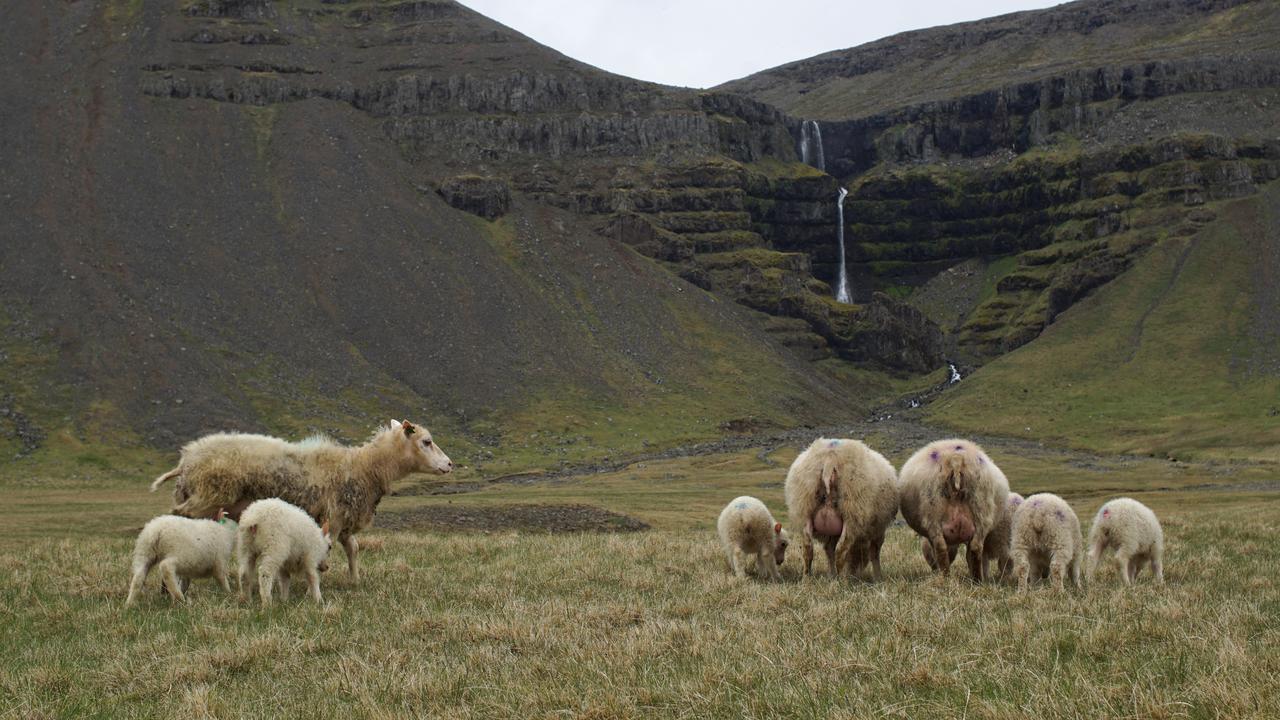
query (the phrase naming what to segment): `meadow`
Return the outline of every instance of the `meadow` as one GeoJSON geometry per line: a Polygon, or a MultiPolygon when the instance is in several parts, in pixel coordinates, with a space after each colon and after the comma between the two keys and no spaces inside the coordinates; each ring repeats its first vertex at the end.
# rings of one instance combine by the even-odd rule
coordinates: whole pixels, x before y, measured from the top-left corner
{"type": "MultiPolygon", "coordinates": [[[[1280,601],[1275,466],[1201,464],[1041,449],[1012,443],[986,446],[1021,492],[1052,489],[1071,500],[1086,527],[1102,500],[1125,492],[1151,505],[1163,519],[1168,544],[1166,586],[1153,586],[1147,576],[1125,590],[1109,565],[1086,590],[1057,594],[1043,586],[1021,596],[1010,587],[929,576],[911,531],[895,525],[885,546],[885,582],[800,577],[798,552],[787,558],[782,584],[733,579],[714,536],[715,514],[735,494],[757,494],[781,515],[781,481],[798,448],[788,446],[633,464],[616,472],[519,483],[470,480],[469,492],[454,492],[468,477],[410,478],[381,507],[374,529],[365,534],[360,586],[350,583],[339,550],[322,582],[326,601],[317,607],[296,584],[292,600],[265,611],[198,580],[187,606],[173,606],[150,580],[148,596],[132,611],[123,608],[132,538],[144,520],[166,509],[166,497],[145,492],[147,475],[84,473],[75,478],[2,476],[8,516],[0,532],[0,717],[444,717],[448,718],[853,717],[1280,717],[1280,601]],[[458,532],[415,522],[428,508],[466,508],[478,517],[530,504],[601,508],[645,522],[650,530],[625,533],[548,533],[532,529],[458,532]]],[[[896,465],[908,450],[880,437],[896,465]]]]}

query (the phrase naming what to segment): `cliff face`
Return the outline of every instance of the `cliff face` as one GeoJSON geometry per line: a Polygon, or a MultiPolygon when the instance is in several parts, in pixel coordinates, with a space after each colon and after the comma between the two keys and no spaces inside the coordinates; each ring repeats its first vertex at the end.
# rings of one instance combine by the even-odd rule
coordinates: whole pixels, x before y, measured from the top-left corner
{"type": "MultiPolygon", "coordinates": [[[[855,288],[907,296],[937,320],[948,314],[929,311],[938,296],[929,283],[954,284],[960,275],[943,272],[977,259],[985,270],[971,277],[991,289],[960,292],[966,301],[958,317],[945,321],[952,351],[978,363],[1027,343],[1067,308],[1130,267],[1135,257],[1166,237],[1188,235],[1213,214],[1194,210],[1207,202],[1248,195],[1277,176],[1277,152],[1271,133],[1280,118],[1280,14],[1272,2],[1102,0],[920,31],[790,64],[727,84],[723,90],[745,93],[803,117],[818,118],[827,171],[850,187],[846,215],[855,288]]],[[[835,263],[827,228],[800,223],[772,237],[778,249],[806,253],[821,276],[835,263]]]]}

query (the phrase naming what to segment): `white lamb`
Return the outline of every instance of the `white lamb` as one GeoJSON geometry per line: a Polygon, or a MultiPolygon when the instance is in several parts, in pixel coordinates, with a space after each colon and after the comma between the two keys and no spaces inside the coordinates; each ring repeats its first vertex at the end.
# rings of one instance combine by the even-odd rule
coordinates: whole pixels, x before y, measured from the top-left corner
{"type": "Polygon", "coordinates": [[[185,601],[190,580],[211,577],[216,578],[227,593],[231,590],[227,575],[230,568],[230,557],[236,541],[236,524],[225,518],[225,512],[219,511],[216,520],[198,520],[169,515],[154,518],[144,526],[135,543],[131,577],[126,606],[133,605],[152,567],[159,567],[163,585],[175,601],[185,601]]]}
{"type": "Polygon", "coordinates": [[[242,599],[246,597],[256,578],[262,605],[269,606],[272,600],[272,586],[278,583],[281,599],[288,600],[290,575],[299,572],[306,573],[310,595],[318,603],[322,601],[318,574],[328,569],[326,559],[332,545],[327,522],[322,528],[302,509],[277,498],[254,501],[242,512],[239,533],[239,580],[242,599]]]}
{"type": "Polygon", "coordinates": [[[756,498],[748,496],[740,496],[729,503],[720,514],[717,525],[719,536],[735,575],[744,578],[746,557],[756,555],[757,574],[775,580],[782,580],[778,567],[784,562],[785,554],[789,541],[787,532],[777,523],[765,504],[756,498]]]}
{"type": "Polygon", "coordinates": [[[1014,569],[1020,592],[1028,588],[1029,580],[1049,577],[1057,590],[1063,590],[1065,578],[1069,575],[1075,587],[1081,587],[1081,568],[1083,545],[1079,521],[1071,507],[1059,496],[1049,493],[1039,493],[1029,497],[1015,510],[1012,521],[1011,546],[1014,569]]]}
{"type": "Polygon", "coordinates": [[[1157,584],[1163,584],[1163,563],[1164,541],[1162,528],[1154,512],[1143,504],[1130,498],[1118,498],[1103,504],[1095,517],[1089,536],[1086,576],[1091,583],[1102,554],[1109,549],[1113,549],[1122,580],[1127,585],[1135,579],[1145,564],[1150,563],[1157,584]]]}

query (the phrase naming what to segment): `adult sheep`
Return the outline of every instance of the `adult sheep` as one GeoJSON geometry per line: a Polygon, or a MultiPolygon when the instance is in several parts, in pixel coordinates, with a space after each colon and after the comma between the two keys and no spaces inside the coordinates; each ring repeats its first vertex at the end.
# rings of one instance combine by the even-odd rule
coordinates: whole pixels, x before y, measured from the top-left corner
{"type": "Polygon", "coordinates": [[[797,457],[788,471],[784,492],[793,534],[799,537],[803,548],[805,575],[811,574],[814,538],[820,539],[826,553],[831,574],[857,574],[866,563],[870,562],[874,579],[882,579],[880,552],[886,530],[897,514],[898,502],[894,468],[882,455],[856,440],[819,438],[797,457]]]}
{"type": "Polygon", "coordinates": [[[986,546],[999,522],[1009,494],[1008,480],[979,446],[967,440],[947,439],[931,443],[918,450],[902,467],[898,481],[902,514],[908,525],[930,544],[934,561],[931,566],[946,576],[959,545],[966,545],[966,556],[973,579],[980,582],[986,579],[988,557],[986,546]]]}
{"type": "Polygon", "coordinates": [[[362,447],[345,447],[326,437],[315,436],[297,443],[262,435],[231,433],[211,434],[183,446],[178,466],[153,481],[151,491],[157,490],[168,479],[179,478],[185,499],[173,508],[173,513],[193,518],[209,517],[220,508],[242,509],[254,500],[277,497],[300,507],[319,522],[328,522],[330,532],[344,546],[352,579],[359,580],[355,534],[370,525],[380,499],[390,492],[392,484],[414,472],[441,474],[450,473],[454,464],[433,440],[429,431],[408,421],[393,421],[378,430],[362,447]]]}

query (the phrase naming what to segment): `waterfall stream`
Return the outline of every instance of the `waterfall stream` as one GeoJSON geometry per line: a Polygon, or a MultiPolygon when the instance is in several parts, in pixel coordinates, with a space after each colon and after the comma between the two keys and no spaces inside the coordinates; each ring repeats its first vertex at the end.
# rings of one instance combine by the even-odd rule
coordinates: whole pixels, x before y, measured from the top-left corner
{"type": "Polygon", "coordinates": [[[816,120],[807,120],[802,123],[800,149],[802,162],[825,172],[825,158],[820,128],[816,120]]]}
{"type": "Polygon", "coordinates": [[[844,223],[843,202],[849,191],[840,186],[837,202],[838,214],[838,228],[839,270],[836,298],[837,302],[848,304],[852,303],[847,274],[844,237],[844,223]]]}

